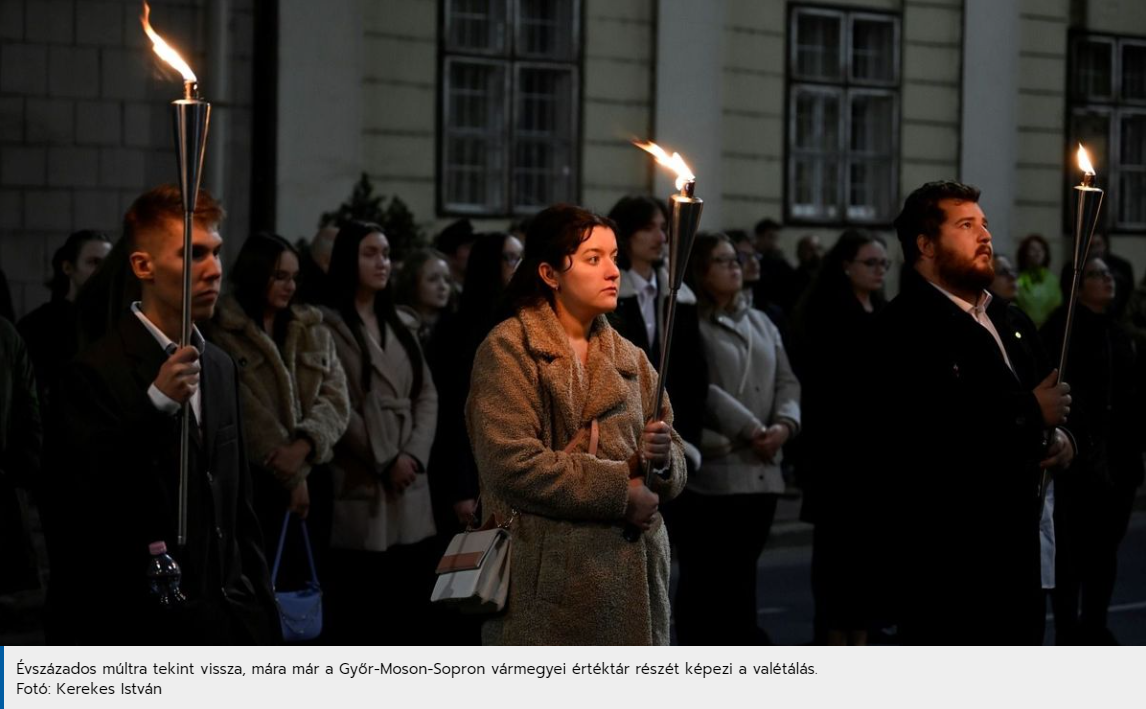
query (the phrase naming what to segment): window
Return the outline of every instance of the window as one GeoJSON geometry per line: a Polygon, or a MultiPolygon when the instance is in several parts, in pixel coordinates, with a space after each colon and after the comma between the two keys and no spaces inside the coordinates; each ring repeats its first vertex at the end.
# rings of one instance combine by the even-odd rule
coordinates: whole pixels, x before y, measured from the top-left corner
{"type": "Polygon", "coordinates": [[[444,0],[444,12],[439,193],[442,210],[457,214],[492,215],[528,214],[554,202],[575,201],[579,58],[580,0],[444,0]]]}
{"type": "MultiPolygon", "coordinates": [[[[1066,183],[1071,186],[1079,182],[1080,174],[1073,158],[1075,145],[1080,142],[1087,148],[1099,174],[1099,183],[1106,191],[1106,205],[1100,218],[1103,227],[1124,230],[1146,230],[1146,202],[1140,198],[1146,191],[1146,40],[1102,35],[1078,35],[1072,36],[1070,47],[1070,124],[1068,151],[1072,158],[1066,162],[1066,183]]],[[[1067,220],[1073,219],[1073,207],[1068,207],[1067,220]]]]}
{"type": "Polygon", "coordinates": [[[800,6],[792,9],[789,39],[789,63],[787,211],[791,222],[833,222],[884,223],[893,219],[897,196],[897,154],[899,113],[899,17],[891,15],[800,6]]]}

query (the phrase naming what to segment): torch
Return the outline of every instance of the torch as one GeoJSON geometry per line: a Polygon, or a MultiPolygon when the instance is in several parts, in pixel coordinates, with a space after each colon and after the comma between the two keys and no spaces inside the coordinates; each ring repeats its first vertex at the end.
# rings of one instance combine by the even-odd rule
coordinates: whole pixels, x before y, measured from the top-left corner
{"type": "MultiPolygon", "coordinates": [[[[678,293],[683,281],[688,261],[698,228],[704,201],[695,197],[696,178],[678,153],[673,153],[671,157],[655,143],[634,141],[634,145],[655,156],[657,162],[675,171],[677,175],[676,187],[679,191],[671,196],[671,217],[668,238],[668,266],[669,290],[664,318],[664,327],[658,369],[658,381],[652,417],[660,418],[668,375],[678,293]]],[[[634,542],[640,538],[641,531],[637,527],[627,526],[623,535],[627,541],[634,542]]],[[[644,471],[645,485],[649,486],[652,481],[652,464],[646,460],[644,471]]]]}
{"type": "MultiPolygon", "coordinates": [[[[141,23],[145,32],[152,42],[154,52],[182,75],[184,86],[183,98],[172,102],[177,163],[184,217],[182,292],[182,317],[179,343],[182,348],[191,342],[191,261],[193,224],[202,170],[211,105],[200,98],[198,79],[185,61],[154,31],[149,22],[150,7],[144,2],[141,23]]],[[[189,401],[183,403],[181,429],[177,542],[180,547],[186,545],[188,516],[188,486],[191,418],[189,401]]]]}
{"type": "MultiPolygon", "coordinates": [[[[1058,368],[1058,382],[1064,381],[1065,377],[1070,342],[1082,272],[1101,208],[1104,191],[1094,186],[1096,174],[1085,149],[1079,144],[1077,155],[1078,164],[1084,174],[1081,183],[1073,187],[1077,194],[1076,222],[1075,227],[1071,286],[1067,306],[1067,315],[1058,368]]],[[[1049,474],[1044,470],[1040,487],[1040,511],[1043,505],[1049,482],[1049,474]]]]}

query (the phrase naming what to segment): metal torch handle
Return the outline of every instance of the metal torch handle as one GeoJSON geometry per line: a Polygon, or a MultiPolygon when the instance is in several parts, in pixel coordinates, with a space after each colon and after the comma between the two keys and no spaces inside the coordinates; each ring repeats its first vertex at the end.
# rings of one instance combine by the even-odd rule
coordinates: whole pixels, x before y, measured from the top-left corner
{"type": "MultiPolygon", "coordinates": [[[[191,408],[189,398],[182,406],[182,420],[180,441],[178,518],[177,541],[179,547],[185,546],[187,538],[188,516],[188,481],[189,475],[191,408]]],[[[180,336],[180,347],[186,347],[191,342],[191,280],[193,212],[184,212],[184,224],[182,300],[182,318],[180,336]]]]}
{"type": "MultiPolygon", "coordinates": [[[[674,327],[678,290],[670,290],[667,305],[665,319],[664,336],[661,343],[660,364],[658,368],[658,382],[653,411],[650,421],[659,420],[664,400],[674,327]]],[[[640,539],[643,531],[634,525],[628,524],[625,528],[623,537],[626,541],[635,542],[640,539]]],[[[651,461],[645,460],[644,465],[644,483],[646,487],[651,487],[653,470],[651,461]]],[[[638,451],[641,444],[638,440],[638,451]]]]}
{"type": "MultiPolygon", "coordinates": [[[[1067,308],[1067,314],[1062,346],[1060,354],[1056,384],[1064,382],[1072,330],[1076,307],[1076,299],[1081,279],[1081,271],[1075,268],[1073,275],[1067,308]]],[[[1039,514],[1041,518],[1050,481],[1050,472],[1044,469],[1041,474],[1039,493],[1039,514]]],[[[1053,445],[1054,429],[1048,433],[1047,446],[1053,445]]]]}

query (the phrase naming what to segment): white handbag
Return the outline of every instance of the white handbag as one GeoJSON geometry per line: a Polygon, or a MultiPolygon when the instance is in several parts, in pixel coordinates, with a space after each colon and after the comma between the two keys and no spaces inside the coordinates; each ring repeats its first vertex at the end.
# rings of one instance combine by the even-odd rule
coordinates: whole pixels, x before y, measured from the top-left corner
{"type": "Polygon", "coordinates": [[[508,522],[494,526],[487,522],[487,528],[465,531],[454,536],[437,567],[438,578],[431,596],[432,602],[453,606],[466,613],[484,614],[500,612],[504,607],[508,596],[511,562],[511,541],[510,528],[515,518],[515,513],[508,522]]]}

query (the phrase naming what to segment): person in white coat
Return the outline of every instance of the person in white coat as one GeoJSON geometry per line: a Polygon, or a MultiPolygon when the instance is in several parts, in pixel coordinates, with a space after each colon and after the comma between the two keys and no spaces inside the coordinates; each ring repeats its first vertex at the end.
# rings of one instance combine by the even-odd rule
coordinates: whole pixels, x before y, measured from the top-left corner
{"type": "Polygon", "coordinates": [[[741,256],[725,234],[704,232],[697,236],[689,266],[688,280],[699,300],[701,344],[709,375],[701,445],[703,459],[699,473],[691,477],[677,509],[679,532],[675,537],[680,565],[680,580],[676,603],[677,632],[681,644],[743,645],[768,643],[768,637],[756,624],[756,564],[766,542],[784,482],[781,472],[781,447],[798,432],[800,424],[800,385],[790,366],[778,329],[762,311],[754,309],[743,295],[741,256]]]}

